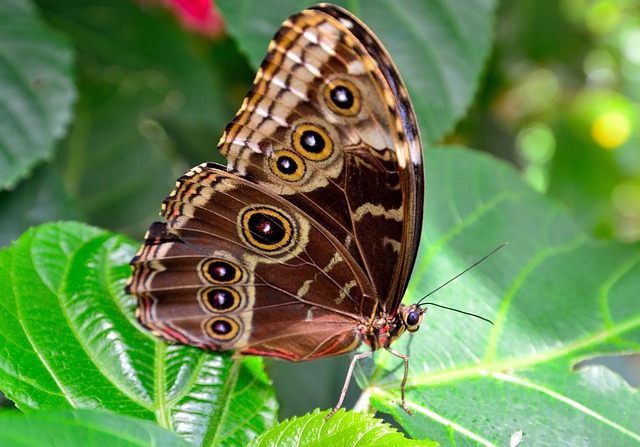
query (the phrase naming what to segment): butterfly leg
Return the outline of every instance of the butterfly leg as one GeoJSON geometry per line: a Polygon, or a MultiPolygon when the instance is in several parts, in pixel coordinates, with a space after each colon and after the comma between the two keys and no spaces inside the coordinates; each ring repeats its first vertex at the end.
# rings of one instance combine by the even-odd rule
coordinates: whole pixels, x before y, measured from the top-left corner
{"type": "Polygon", "coordinates": [[[355,355],[353,358],[350,365],[338,402],[328,415],[324,418],[326,422],[342,405],[348,389],[351,379],[356,362],[361,359],[365,358],[371,355],[376,351],[371,350],[355,355]]]}
{"type": "Polygon", "coordinates": [[[400,388],[401,390],[401,405],[404,410],[410,415],[414,414],[408,407],[406,403],[405,396],[405,387],[408,376],[409,366],[409,357],[387,346],[386,345],[385,349],[394,355],[404,360],[404,373],[400,388]]]}

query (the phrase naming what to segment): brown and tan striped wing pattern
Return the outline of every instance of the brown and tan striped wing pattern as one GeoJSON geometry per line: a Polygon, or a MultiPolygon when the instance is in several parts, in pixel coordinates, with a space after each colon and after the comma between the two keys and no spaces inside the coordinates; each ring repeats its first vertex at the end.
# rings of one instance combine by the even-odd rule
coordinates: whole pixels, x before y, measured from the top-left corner
{"type": "Polygon", "coordinates": [[[324,3],[288,18],[277,33],[245,101],[220,140],[218,148],[228,161],[227,168],[205,163],[185,173],[163,203],[162,214],[167,223],[153,223],[133,261],[134,271],[126,290],[139,298],[138,316],[143,325],[166,339],[214,350],[236,350],[237,354],[275,356],[295,361],[326,357],[354,350],[364,340],[378,348],[377,331],[389,331],[396,327],[386,323],[394,317],[411,273],[418,245],[423,201],[422,151],[416,121],[404,84],[387,52],[370,30],[348,12],[324,3]]]}
{"type": "Polygon", "coordinates": [[[358,328],[363,321],[362,312],[371,316],[376,308],[368,282],[350,256],[329,233],[298,209],[280,197],[259,186],[230,174],[213,164],[202,164],[178,179],[176,188],[164,201],[162,214],[168,222],[153,224],[133,262],[134,272],[127,291],[138,296],[140,303],[138,316],[142,324],[166,339],[214,350],[235,350],[240,354],[276,356],[295,361],[335,355],[355,349],[361,340],[358,328]]]}
{"type": "Polygon", "coordinates": [[[228,171],[276,192],[301,209],[338,239],[369,278],[384,312],[393,314],[399,304],[407,284],[416,254],[422,216],[423,189],[422,152],[415,116],[404,85],[386,50],[367,27],[346,11],[332,5],[320,5],[295,15],[285,21],[270,45],[267,55],[239,112],[228,126],[217,147],[228,160],[228,171]]]}

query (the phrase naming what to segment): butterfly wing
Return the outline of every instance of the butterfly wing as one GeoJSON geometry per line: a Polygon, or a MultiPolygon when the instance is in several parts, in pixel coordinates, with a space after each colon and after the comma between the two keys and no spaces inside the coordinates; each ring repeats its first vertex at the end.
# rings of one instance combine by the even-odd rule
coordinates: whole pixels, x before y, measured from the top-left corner
{"type": "Polygon", "coordinates": [[[227,159],[230,172],[275,191],[310,216],[337,239],[361,267],[370,281],[383,311],[394,314],[406,288],[416,256],[421,226],[424,188],[421,144],[414,111],[399,73],[383,46],[366,26],[345,10],[331,5],[320,5],[295,15],[285,21],[273,40],[256,78],[239,112],[226,129],[218,148],[227,159]]]}
{"type": "Polygon", "coordinates": [[[162,214],[168,222],[152,224],[143,246],[132,261],[135,270],[126,290],[139,297],[139,317],[142,323],[164,338],[215,350],[235,349],[240,354],[270,355],[295,360],[319,358],[351,351],[358,345],[376,317],[395,313],[407,284],[417,249],[423,201],[422,154],[415,116],[402,81],[386,50],[363,24],[341,8],[322,5],[290,17],[278,31],[247,98],[217,146],[228,161],[227,172],[212,164],[198,166],[180,178],[174,191],[164,201],[162,214]]]}
{"type": "Polygon", "coordinates": [[[363,322],[362,313],[372,315],[376,306],[368,282],[360,269],[340,243],[303,212],[270,191],[227,172],[212,164],[203,164],[189,171],[178,180],[176,187],[163,203],[162,214],[168,222],[154,224],[147,233],[145,243],[132,261],[134,272],[126,291],[139,297],[139,318],[142,324],[166,339],[215,350],[235,349],[237,353],[275,356],[297,361],[340,354],[355,349],[361,341],[358,325],[363,322]]]}

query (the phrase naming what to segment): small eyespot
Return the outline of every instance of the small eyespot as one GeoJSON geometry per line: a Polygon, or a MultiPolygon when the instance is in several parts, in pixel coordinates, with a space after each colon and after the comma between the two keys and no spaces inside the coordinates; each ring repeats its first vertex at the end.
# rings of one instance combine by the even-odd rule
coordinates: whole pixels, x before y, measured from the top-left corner
{"type": "Polygon", "coordinates": [[[201,302],[208,311],[216,313],[225,312],[230,312],[238,308],[241,302],[241,298],[238,292],[228,287],[210,287],[204,289],[199,292],[199,297],[201,302]]]}
{"type": "Polygon", "coordinates": [[[203,262],[200,268],[203,276],[208,282],[216,284],[230,284],[238,282],[242,277],[242,271],[239,267],[224,259],[212,258],[213,259],[208,259],[203,262]]]}
{"type": "Polygon", "coordinates": [[[305,123],[297,126],[292,135],[292,145],[297,152],[307,159],[314,161],[322,161],[327,159],[333,154],[334,148],[333,143],[327,132],[323,129],[315,124],[305,123]]]}
{"type": "Polygon", "coordinates": [[[204,328],[207,334],[214,339],[222,341],[229,341],[238,335],[240,327],[236,321],[227,317],[216,317],[206,321],[204,328]]]}
{"type": "Polygon", "coordinates": [[[339,115],[353,116],[357,114],[360,108],[360,95],[357,88],[349,81],[342,79],[336,79],[326,84],[324,91],[325,100],[331,110],[339,115]]]}
{"type": "Polygon", "coordinates": [[[269,168],[276,176],[284,180],[293,182],[299,180],[304,176],[306,169],[305,162],[299,155],[292,151],[288,150],[273,151],[269,158],[269,168]]]}
{"type": "Polygon", "coordinates": [[[272,252],[287,246],[294,238],[294,231],[291,218],[281,211],[270,207],[259,207],[247,209],[241,213],[239,221],[240,227],[240,234],[245,242],[250,246],[265,251],[272,252]]]}

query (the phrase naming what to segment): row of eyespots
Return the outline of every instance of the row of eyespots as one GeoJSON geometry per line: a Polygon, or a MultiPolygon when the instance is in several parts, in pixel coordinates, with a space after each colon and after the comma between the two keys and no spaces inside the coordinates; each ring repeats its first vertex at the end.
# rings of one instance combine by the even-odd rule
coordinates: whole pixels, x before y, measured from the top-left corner
{"type": "MultiPolygon", "coordinates": [[[[327,131],[318,125],[311,123],[304,123],[298,125],[293,131],[291,137],[291,147],[295,150],[283,149],[274,151],[269,158],[269,167],[274,174],[285,181],[294,182],[303,178],[306,172],[306,166],[305,159],[317,162],[327,160],[334,152],[334,144],[327,131]]],[[[327,105],[334,113],[345,116],[354,116],[360,111],[360,93],[352,83],[346,80],[336,79],[325,85],[323,97],[327,105]]]]}
{"type": "Polygon", "coordinates": [[[306,172],[306,164],[305,159],[313,161],[323,161],[329,158],[334,152],[334,144],[326,130],[315,124],[309,123],[304,123],[297,126],[292,133],[291,140],[291,145],[294,150],[284,149],[274,151],[269,158],[269,167],[274,174],[285,181],[294,182],[303,178],[306,172]]]}
{"type": "MultiPolygon", "coordinates": [[[[232,312],[241,305],[241,295],[234,289],[225,285],[235,284],[243,279],[243,270],[228,260],[217,258],[211,258],[202,263],[200,268],[202,276],[213,285],[199,290],[199,299],[203,306],[209,311],[216,314],[232,312]]],[[[207,320],[204,325],[204,329],[209,336],[220,341],[230,341],[240,332],[240,325],[234,318],[218,315],[207,320]]]]}
{"type": "MultiPolygon", "coordinates": [[[[272,171],[285,180],[296,181],[302,178],[307,170],[303,158],[313,161],[324,161],[334,153],[334,143],[330,138],[326,130],[312,123],[305,123],[296,127],[292,135],[292,146],[295,151],[283,149],[275,152],[269,162],[272,171]]],[[[239,219],[242,239],[251,246],[262,251],[272,252],[285,247],[294,239],[294,228],[291,218],[280,210],[266,207],[244,210],[239,219]]],[[[360,94],[353,84],[345,80],[336,80],[326,86],[324,93],[325,101],[333,112],[346,116],[353,116],[358,113],[360,106],[360,94]]],[[[238,292],[231,288],[218,286],[205,288],[201,292],[201,299],[206,308],[215,313],[234,311],[240,304],[241,298],[238,292]]],[[[205,262],[202,269],[203,276],[213,284],[234,284],[242,278],[242,270],[224,259],[212,259],[205,262]]],[[[223,341],[232,340],[240,332],[240,325],[234,319],[222,316],[218,316],[208,320],[205,324],[205,330],[213,338],[223,341]]]]}

